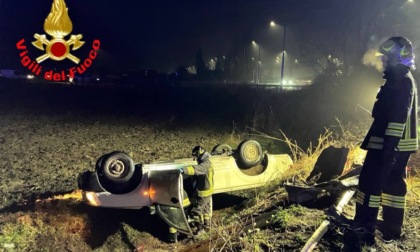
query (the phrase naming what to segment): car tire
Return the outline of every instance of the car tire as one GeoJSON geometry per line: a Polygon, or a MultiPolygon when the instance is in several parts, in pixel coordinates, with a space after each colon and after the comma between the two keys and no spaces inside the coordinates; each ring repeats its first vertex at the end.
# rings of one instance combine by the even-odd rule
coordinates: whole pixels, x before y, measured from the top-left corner
{"type": "Polygon", "coordinates": [[[97,159],[95,166],[95,170],[99,172],[101,168],[100,168],[102,165],[102,163],[105,157],[109,155],[110,154],[106,154],[104,155],[103,155],[97,159]]]}
{"type": "Polygon", "coordinates": [[[98,159],[97,164],[97,171],[99,176],[105,180],[112,183],[123,183],[129,181],[133,176],[135,168],[133,161],[130,156],[122,152],[117,151],[109,154],[105,155],[98,159]]]}
{"type": "Polygon", "coordinates": [[[263,159],[263,153],[262,149],[260,145],[257,141],[253,140],[245,140],[239,144],[237,151],[238,157],[237,157],[242,167],[240,168],[249,168],[257,165],[261,163],[263,159]]]}
{"type": "Polygon", "coordinates": [[[225,153],[230,154],[232,153],[232,147],[227,144],[218,144],[212,149],[211,154],[214,155],[220,155],[225,153]]]}

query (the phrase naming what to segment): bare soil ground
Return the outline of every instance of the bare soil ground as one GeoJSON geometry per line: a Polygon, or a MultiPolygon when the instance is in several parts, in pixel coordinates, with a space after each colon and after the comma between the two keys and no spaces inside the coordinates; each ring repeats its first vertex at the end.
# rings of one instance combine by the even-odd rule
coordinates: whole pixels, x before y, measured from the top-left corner
{"type": "MultiPolygon", "coordinates": [[[[13,86],[0,86],[0,251],[182,251],[197,242],[183,236],[180,243],[172,244],[166,242],[166,225],[157,215],[150,215],[148,208],[137,210],[124,210],[93,208],[82,203],[77,188],[76,178],[79,173],[93,168],[97,158],[106,153],[116,150],[126,151],[137,162],[149,162],[190,156],[190,149],[198,144],[209,149],[219,143],[227,143],[235,147],[240,141],[249,136],[241,125],[247,119],[246,105],[223,93],[218,99],[204,96],[199,104],[201,93],[193,90],[173,96],[158,91],[147,94],[123,92],[119,90],[106,90],[39,87],[13,86]],[[163,100],[171,101],[168,106],[163,100]]],[[[219,237],[213,243],[224,238],[223,246],[215,251],[299,251],[313,232],[326,217],[321,209],[297,208],[280,217],[284,225],[261,230],[251,230],[254,235],[240,234],[242,240],[234,238],[234,234],[223,231],[226,220],[237,220],[237,233],[241,233],[241,222],[256,215],[240,213],[257,206],[268,205],[284,201],[284,206],[288,207],[283,190],[279,187],[271,203],[258,202],[258,197],[250,202],[246,200],[265,193],[259,191],[243,192],[214,196],[215,212],[214,221],[217,227],[214,231],[219,237]]],[[[416,173],[420,163],[415,155],[410,166],[415,177],[408,181],[410,186],[405,236],[401,242],[385,245],[379,241],[378,251],[418,251],[420,235],[417,231],[420,183],[416,173]]],[[[342,238],[334,232],[328,232],[315,251],[342,251],[342,238]]],[[[281,143],[257,139],[262,141],[263,147],[277,153],[285,150],[281,143]]],[[[353,203],[349,204],[347,212],[351,215],[353,203]]]]}

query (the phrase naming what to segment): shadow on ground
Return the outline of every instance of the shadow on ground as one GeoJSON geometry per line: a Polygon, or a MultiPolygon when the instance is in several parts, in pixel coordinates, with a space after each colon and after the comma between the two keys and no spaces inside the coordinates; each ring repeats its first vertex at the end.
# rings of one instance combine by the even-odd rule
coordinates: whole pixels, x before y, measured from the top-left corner
{"type": "MultiPolygon", "coordinates": [[[[145,236],[140,233],[146,233],[162,242],[167,242],[168,226],[157,214],[151,215],[148,207],[144,207],[140,209],[124,209],[98,208],[89,206],[77,199],[55,199],[54,196],[60,196],[64,193],[59,193],[48,193],[36,199],[33,198],[29,199],[24,203],[16,204],[0,209],[0,224],[3,223],[13,221],[19,216],[26,215],[31,215],[33,220],[41,216],[43,220],[48,225],[54,226],[54,219],[61,215],[70,215],[70,222],[73,215],[74,219],[82,217],[85,224],[84,233],[88,235],[79,234],[85,243],[92,249],[96,249],[102,247],[106,242],[108,238],[118,233],[122,243],[131,250],[134,250],[136,247],[132,240],[132,236],[145,236]],[[132,229],[126,229],[126,225],[138,232],[132,233],[132,229]]],[[[247,199],[240,196],[225,194],[218,194],[213,196],[215,211],[223,211],[228,208],[240,205],[247,199]]]]}

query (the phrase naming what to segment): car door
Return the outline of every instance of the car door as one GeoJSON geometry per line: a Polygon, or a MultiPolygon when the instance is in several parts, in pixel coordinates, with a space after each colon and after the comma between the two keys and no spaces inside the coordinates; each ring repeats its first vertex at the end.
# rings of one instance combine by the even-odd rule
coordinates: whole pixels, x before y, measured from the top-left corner
{"type": "Polygon", "coordinates": [[[168,169],[162,170],[149,170],[149,182],[152,202],[156,204],[156,210],[160,217],[169,225],[175,228],[179,231],[188,235],[193,235],[184,212],[183,201],[183,179],[179,169],[168,169]]]}

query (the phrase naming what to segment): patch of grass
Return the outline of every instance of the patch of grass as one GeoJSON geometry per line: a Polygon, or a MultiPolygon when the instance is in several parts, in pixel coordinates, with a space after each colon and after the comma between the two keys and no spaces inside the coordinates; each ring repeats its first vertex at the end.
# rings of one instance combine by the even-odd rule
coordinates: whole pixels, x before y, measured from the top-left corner
{"type": "Polygon", "coordinates": [[[89,247],[83,242],[91,235],[88,228],[87,216],[81,215],[76,213],[68,206],[64,202],[50,205],[45,205],[43,210],[41,209],[33,214],[37,223],[40,223],[39,228],[40,233],[36,238],[37,247],[43,247],[54,248],[58,250],[65,248],[71,251],[75,249],[79,251],[89,251],[89,247]]]}
{"type": "Polygon", "coordinates": [[[47,248],[50,250],[62,251],[64,249],[71,251],[89,251],[92,249],[84,242],[90,235],[88,222],[86,214],[77,213],[74,208],[77,203],[64,196],[59,200],[53,199],[40,200],[35,203],[33,212],[28,212],[17,217],[15,221],[5,223],[1,226],[0,241],[0,247],[14,249],[11,251],[32,251],[39,248],[47,248]]]}
{"type": "Polygon", "coordinates": [[[39,231],[36,223],[32,219],[30,215],[23,215],[17,218],[16,222],[11,222],[5,223],[1,226],[0,239],[0,247],[5,250],[10,249],[17,251],[29,251],[36,247],[36,238],[39,231]]]}
{"type": "Polygon", "coordinates": [[[278,210],[276,214],[272,216],[272,219],[273,223],[279,225],[280,228],[284,228],[290,223],[291,219],[295,217],[299,217],[303,215],[304,211],[303,207],[299,205],[291,205],[291,206],[285,209],[278,210]]]}
{"type": "Polygon", "coordinates": [[[277,249],[275,245],[276,242],[275,242],[277,238],[271,234],[266,230],[254,229],[245,236],[240,238],[240,246],[239,244],[240,251],[253,251],[257,252],[268,251],[273,251],[277,249]]]}

